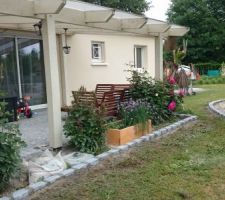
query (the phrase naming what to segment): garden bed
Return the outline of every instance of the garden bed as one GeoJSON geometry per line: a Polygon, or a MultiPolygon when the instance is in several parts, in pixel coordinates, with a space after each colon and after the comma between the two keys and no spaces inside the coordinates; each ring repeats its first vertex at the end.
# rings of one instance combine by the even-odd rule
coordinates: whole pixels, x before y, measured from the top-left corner
{"type": "Polygon", "coordinates": [[[126,144],[137,138],[138,138],[147,134],[150,134],[152,130],[152,125],[151,120],[148,120],[147,124],[143,127],[141,124],[127,127],[122,129],[108,129],[106,133],[106,140],[108,145],[110,145],[117,146],[126,144]]]}

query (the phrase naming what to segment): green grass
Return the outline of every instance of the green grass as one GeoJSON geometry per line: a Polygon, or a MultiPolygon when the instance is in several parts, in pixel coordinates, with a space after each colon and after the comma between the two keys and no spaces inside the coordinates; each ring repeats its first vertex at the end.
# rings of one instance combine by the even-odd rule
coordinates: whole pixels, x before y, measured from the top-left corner
{"type": "Polygon", "coordinates": [[[208,85],[202,87],[208,89],[208,91],[192,96],[185,98],[185,107],[192,109],[195,114],[199,116],[199,120],[196,124],[186,127],[170,136],[151,143],[147,143],[131,152],[122,159],[118,161],[113,160],[100,167],[81,174],[78,176],[72,176],[58,182],[46,190],[44,190],[31,197],[32,200],[52,200],[74,200],[78,199],[103,200],[145,200],[156,199],[154,200],[199,199],[207,200],[216,199],[225,199],[225,120],[209,112],[207,106],[209,101],[225,98],[225,85],[208,85]]]}

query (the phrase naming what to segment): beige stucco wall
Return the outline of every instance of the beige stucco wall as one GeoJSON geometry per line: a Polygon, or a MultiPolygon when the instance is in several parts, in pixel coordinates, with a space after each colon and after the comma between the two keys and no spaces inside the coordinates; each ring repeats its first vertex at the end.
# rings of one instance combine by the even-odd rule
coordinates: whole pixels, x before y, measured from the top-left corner
{"type": "Polygon", "coordinates": [[[149,37],[123,36],[115,35],[98,35],[76,34],[68,38],[68,43],[71,47],[71,53],[68,55],[66,55],[66,70],[65,70],[68,88],[68,92],[69,91],[77,90],[80,86],[85,86],[89,90],[94,90],[97,83],[127,83],[128,72],[124,71],[130,68],[126,65],[134,62],[134,45],[146,46],[146,69],[153,77],[155,73],[155,37],[149,37]],[[92,65],[91,50],[91,41],[101,41],[105,43],[105,61],[106,65],[102,66],[96,66],[92,65]]]}

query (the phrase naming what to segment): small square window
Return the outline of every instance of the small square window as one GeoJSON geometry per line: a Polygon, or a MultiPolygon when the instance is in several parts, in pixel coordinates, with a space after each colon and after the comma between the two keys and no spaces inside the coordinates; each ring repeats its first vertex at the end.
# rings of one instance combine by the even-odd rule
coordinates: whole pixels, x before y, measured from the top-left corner
{"type": "Polygon", "coordinates": [[[104,52],[105,50],[104,45],[105,47],[104,42],[92,42],[92,61],[95,62],[104,62],[105,60],[105,54],[104,52]]]}
{"type": "Polygon", "coordinates": [[[138,69],[144,69],[144,68],[146,64],[146,47],[144,46],[135,46],[134,49],[134,67],[138,69]]]}

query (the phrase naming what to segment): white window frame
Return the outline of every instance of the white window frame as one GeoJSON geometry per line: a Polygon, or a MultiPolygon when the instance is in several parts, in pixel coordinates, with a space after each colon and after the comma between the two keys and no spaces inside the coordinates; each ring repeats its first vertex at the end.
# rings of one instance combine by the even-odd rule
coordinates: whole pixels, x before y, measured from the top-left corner
{"type": "Polygon", "coordinates": [[[92,41],[91,44],[91,50],[92,62],[95,63],[104,63],[105,61],[105,43],[102,41],[92,41]],[[97,49],[98,53],[99,56],[95,56],[94,51],[96,51],[97,49]],[[96,46],[97,44],[97,48],[96,46]]]}
{"type": "Polygon", "coordinates": [[[146,53],[147,49],[147,46],[137,45],[135,45],[134,48],[134,69],[141,72],[144,71],[144,70],[146,66],[145,66],[147,62],[147,57],[146,53]],[[137,49],[141,49],[141,65],[139,68],[137,61],[138,60],[137,57],[137,49]]]}

